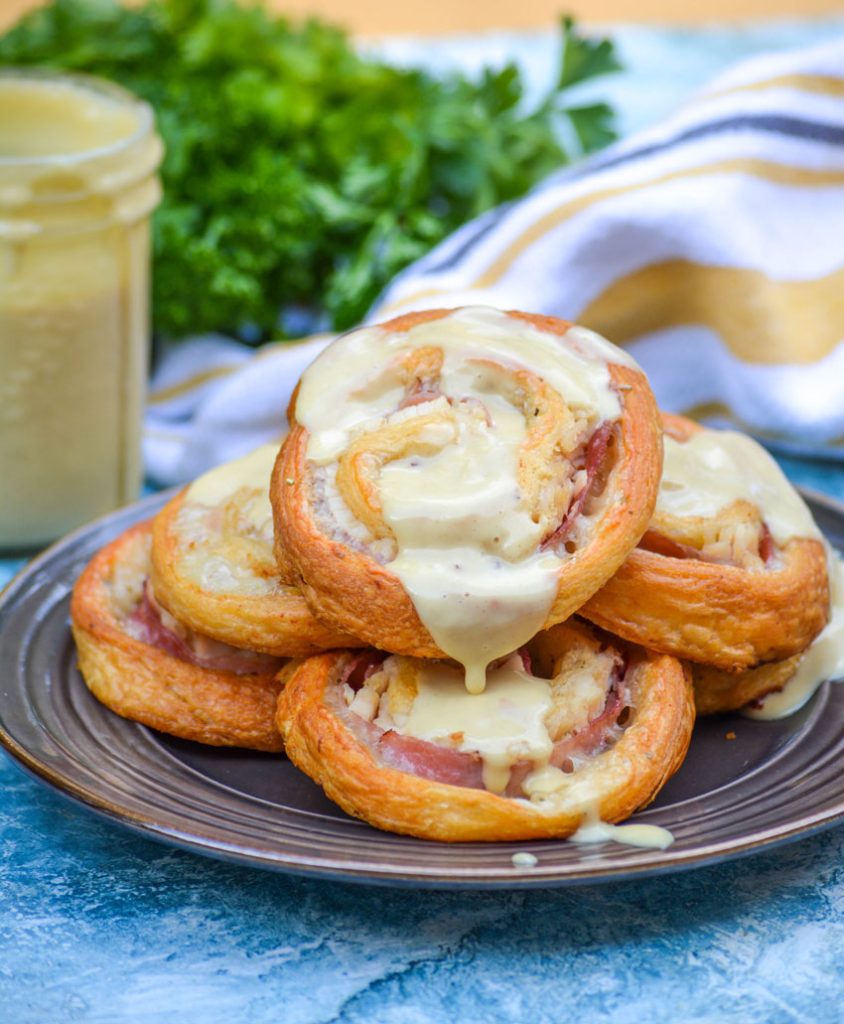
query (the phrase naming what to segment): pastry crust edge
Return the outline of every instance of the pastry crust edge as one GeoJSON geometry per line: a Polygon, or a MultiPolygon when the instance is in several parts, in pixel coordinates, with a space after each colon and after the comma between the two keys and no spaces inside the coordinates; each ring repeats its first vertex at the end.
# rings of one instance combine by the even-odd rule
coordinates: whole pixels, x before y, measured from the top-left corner
{"type": "Polygon", "coordinates": [[[166,504],[155,517],[153,523],[152,561],[151,578],[156,599],[175,617],[193,630],[235,647],[280,657],[303,657],[326,649],[356,646],[358,642],[349,635],[324,624],[316,619],[300,592],[262,595],[242,595],[208,590],[179,570],[180,546],[185,544],[175,524],[187,492],[183,490],[166,504]]]}
{"type": "MultiPolygon", "coordinates": [[[[774,570],[749,571],[740,567],[666,556],[636,548],[612,577],[578,612],[607,631],[653,650],[725,670],[737,671],[787,659],[805,649],[823,628],[828,619],[829,589],[824,543],[814,538],[791,538],[780,551],[782,567],[774,570]]],[[[662,414],[667,431],[684,438],[704,428],[690,420],[673,414],[662,414]]]]}
{"type": "Polygon", "coordinates": [[[129,635],[121,626],[108,597],[106,582],[129,545],[141,542],[151,528],[149,521],[130,528],[96,554],[75,583],[70,605],[71,627],[76,644],[80,671],[92,695],[118,715],[181,738],[216,746],[235,746],[278,753],[284,748],[275,720],[277,698],[283,684],[275,675],[239,676],[234,673],[201,668],[129,635]]]}
{"type": "MultiPolygon", "coordinates": [[[[435,782],[379,764],[368,747],[358,739],[323,699],[327,686],[335,684],[352,653],[332,652],[307,659],[294,670],[279,700],[278,721],[290,760],[324,789],[326,795],[348,813],[381,829],[446,842],[522,840],[569,837],[583,822],[587,808],[581,804],[541,810],[524,800],[508,799],[486,791],[435,782]]],[[[631,667],[631,704],[635,704],[634,717],[619,740],[571,777],[587,788],[595,786],[594,805],[603,821],[618,822],[650,803],[667,780],[679,768],[687,752],[694,722],[694,708],[689,673],[677,659],[641,651],[631,667]]]]}
{"type": "Polygon", "coordinates": [[[739,710],[749,704],[783,688],[795,673],[802,656],[802,652],[787,659],[739,672],[727,672],[713,666],[690,663],[697,714],[703,716],[739,710]]]}

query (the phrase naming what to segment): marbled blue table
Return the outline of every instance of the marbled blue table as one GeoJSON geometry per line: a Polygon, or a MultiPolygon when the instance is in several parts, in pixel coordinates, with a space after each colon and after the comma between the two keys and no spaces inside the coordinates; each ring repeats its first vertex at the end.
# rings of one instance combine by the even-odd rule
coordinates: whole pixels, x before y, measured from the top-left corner
{"type": "MultiPolygon", "coordinates": [[[[233,1024],[428,1024],[432,1022],[561,1024],[567,1020],[632,1024],[748,1022],[834,1024],[844,1019],[844,827],[738,862],[647,881],[515,894],[415,892],[306,881],[213,862],[148,841],[88,814],[22,774],[4,754],[0,757],[0,1024],[155,1024],[229,1021],[233,1024]]],[[[672,103],[719,67],[747,52],[820,40],[844,24],[832,21],[695,33],[630,30],[621,34],[622,52],[635,71],[612,88],[627,129],[652,119],[666,94],[672,103]]],[[[844,498],[844,467],[787,460],[784,465],[795,480],[844,498]]],[[[0,587],[17,566],[0,561],[0,587]]],[[[397,47],[393,55],[417,58],[419,49],[397,47]]],[[[442,60],[449,61],[448,47],[437,47],[442,60]]]]}

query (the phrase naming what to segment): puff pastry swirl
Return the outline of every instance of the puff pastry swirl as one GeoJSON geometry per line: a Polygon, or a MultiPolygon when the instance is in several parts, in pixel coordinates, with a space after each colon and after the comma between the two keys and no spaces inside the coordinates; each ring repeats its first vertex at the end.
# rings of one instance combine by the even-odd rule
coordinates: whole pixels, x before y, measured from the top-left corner
{"type": "Polygon", "coordinates": [[[268,496],[269,481],[278,446],[267,445],[244,457],[210,471],[173,498],[154,518],[151,579],[156,598],[171,614],[191,629],[226,644],[279,657],[301,657],[327,648],[356,646],[355,639],[320,622],[314,617],[297,587],[282,582],[273,553],[273,522],[268,496]]]}
{"type": "Polygon", "coordinates": [[[688,674],[678,660],[644,651],[603,635],[573,620],[538,636],[523,650],[492,671],[485,704],[466,693],[455,670],[445,667],[445,679],[428,679],[439,663],[368,652],[332,652],[305,660],[293,672],[279,700],[278,721],[289,758],[346,811],[381,829],[442,841],[507,840],[569,836],[594,812],[607,822],[618,822],[649,802],[683,761],[692,731],[694,712],[688,674]],[[502,776],[501,733],[512,743],[502,776]],[[497,672],[505,676],[500,690],[496,688],[497,672]]]}
{"type": "Polygon", "coordinates": [[[98,553],[82,573],[74,588],[71,604],[71,623],[81,673],[93,695],[117,714],[179,737],[217,746],[237,746],[266,751],[281,751],[282,741],[275,724],[276,701],[283,682],[276,677],[285,664],[277,659],[231,648],[190,632],[158,609],[149,587],[151,523],[132,527],[98,553]]]}
{"type": "Polygon", "coordinates": [[[806,648],[828,620],[829,596],[825,547],[805,505],[764,450],[749,438],[729,432],[708,430],[682,417],[663,413],[666,436],[666,473],[650,529],[611,580],[586,603],[580,614],[623,638],[678,657],[732,672],[785,660],[806,648]],[[682,482],[669,472],[671,457],[683,466],[682,482]],[[727,503],[719,508],[722,483],[726,484],[727,503]]]}
{"type": "Polygon", "coordinates": [[[384,650],[419,657],[450,657],[467,664],[459,648],[466,638],[489,661],[518,647],[539,630],[568,618],[614,572],[644,532],[654,506],[661,462],[661,435],[656,407],[644,374],[620,351],[590,332],[551,317],[471,308],[413,313],[374,328],[362,328],[336,341],[306,372],[289,406],[291,429],[277,461],[271,485],[279,563],[285,576],[296,581],[318,617],[384,650]],[[512,610],[522,632],[506,617],[512,610]]]}

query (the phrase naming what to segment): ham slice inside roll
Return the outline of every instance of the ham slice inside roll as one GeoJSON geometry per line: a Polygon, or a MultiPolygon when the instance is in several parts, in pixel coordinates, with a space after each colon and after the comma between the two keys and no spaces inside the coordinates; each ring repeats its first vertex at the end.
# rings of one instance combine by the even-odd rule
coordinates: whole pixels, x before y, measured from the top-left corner
{"type": "Polygon", "coordinates": [[[530,675],[530,656],[524,649],[491,670],[487,704],[476,713],[477,738],[463,732],[460,706],[456,706],[455,731],[449,734],[447,721],[442,722],[443,739],[439,742],[414,734],[414,706],[417,700],[431,700],[427,690],[433,688],[433,708],[446,715],[450,705],[440,697],[448,689],[450,699],[463,703],[483,699],[462,693],[456,669],[441,663],[422,663],[369,651],[352,660],[325,699],[382,765],[431,781],[474,789],[485,789],[510,798],[528,798],[537,780],[541,788],[555,773],[572,774],[579,763],[610,747],[622,733],[628,705],[624,663],[616,653],[598,660],[574,686],[560,724],[553,721],[562,701],[552,682],[530,675]],[[534,722],[533,708],[515,708],[514,696],[525,686],[533,685],[540,695],[548,691],[547,708],[541,723],[534,722]]]}
{"type": "Polygon", "coordinates": [[[146,580],[140,600],[128,616],[127,621],[135,638],[159,649],[181,660],[205,669],[231,672],[238,675],[269,674],[280,669],[284,660],[230,646],[190,630],[173,617],[156,601],[150,583],[146,580]]]}
{"type": "MultiPolygon", "coordinates": [[[[650,528],[644,535],[638,547],[649,552],[677,559],[691,559],[718,564],[735,564],[734,559],[727,554],[718,554],[690,545],[650,528]]],[[[771,562],[775,554],[775,544],[766,523],[762,522],[755,554],[766,566],[771,562]]]]}
{"type": "Polygon", "coordinates": [[[600,491],[603,483],[601,471],[604,467],[606,458],[613,436],[613,424],[604,421],[592,435],[586,447],[584,472],[586,481],[575,496],[560,525],[543,543],[543,548],[555,547],[564,543],[576,524],[578,516],[582,513],[589,498],[600,491]]]}

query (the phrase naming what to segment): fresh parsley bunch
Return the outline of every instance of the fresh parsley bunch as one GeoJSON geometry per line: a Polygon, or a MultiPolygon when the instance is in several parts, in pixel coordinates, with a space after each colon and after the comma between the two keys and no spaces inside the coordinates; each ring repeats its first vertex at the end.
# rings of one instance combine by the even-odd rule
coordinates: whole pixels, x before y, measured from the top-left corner
{"type": "Polygon", "coordinates": [[[558,128],[567,118],[581,153],[596,149],[613,139],[610,109],[604,105],[568,107],[564,97],[571,86],[618,67],[610,42],[581,37],[567,18],[562,23],[562,63],[554,89],[533,112],[522,109],[523,87],[516,67],[485,71],[479,80],[399,69],[358,54],[342,31],[313,19],[298,25],[233,0],[152,0],[128,9],[113,0],[57,0],[33,12],[0,39],[0,65],[37,65],[84,72],[115,80],[153,104],[168,153],[162,170],[165,198],[154,220],[154,326],[159,333],[172,337],[204,330],[225,330],[258,340],[281,333],[279,310],[300,308],[340,329],[358,322],[383,286],[398,272],[458,226],[496,204],[523,194],[541,177],[569,160],[558,128]]]}

